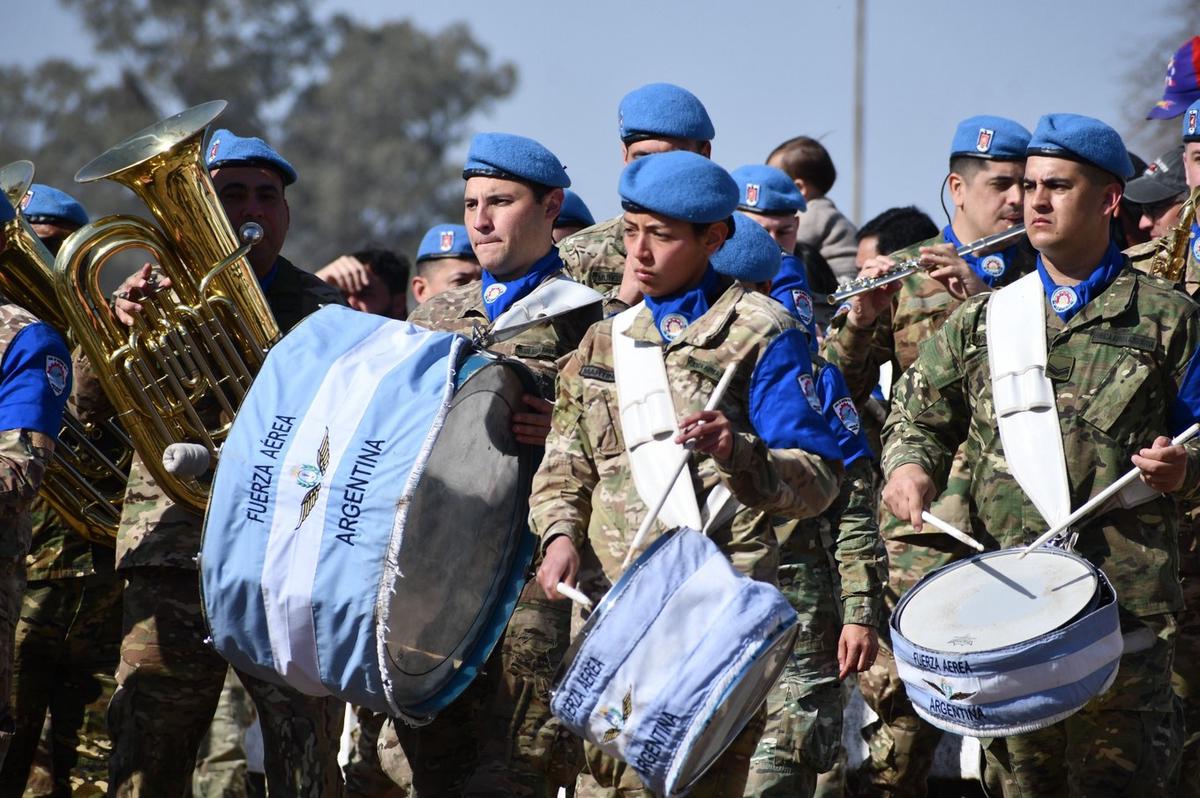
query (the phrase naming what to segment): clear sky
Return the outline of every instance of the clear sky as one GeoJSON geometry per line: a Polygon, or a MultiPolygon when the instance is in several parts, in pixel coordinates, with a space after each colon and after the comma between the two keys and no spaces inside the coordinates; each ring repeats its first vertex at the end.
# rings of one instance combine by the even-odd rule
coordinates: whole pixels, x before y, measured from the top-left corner
{"type": "MultiPolygon", "coordinates": [[[[728,168],[761,161],[776,143],[802,132],[822,139],[842,174],[830,195],[847,214],[851,207],[853,40],[854,0],[745,0],[741,2],[549,2],[545,0],[430,2],[371,0],[320,0],[319,14],[345,13],[367,24],[406,16],[430,31],[462,19],[494,56],[519,66],[519,88],[476,125],[481,130],[503,130],[536,137],[557,153],[598,219],[618,213],[619,144],[616,137],[616,105],[625,92],[647,82],[670,81],[688,87],[704,101],[715,123],[714,158],[728,168]]],[[[967,116],[983,112],[1009,116],[1031,128],[1042,113],[1064,111],[1100,116],[1127,135],[1132,111],[1124,107],[1128,66],[1163,37],[1159,21],[1170,0],[1010,0],[1004,4],[943,0],[868,0],[864,215],[868,217],[892,205],[916,203],[939,219],[938,192],[955,123],[967,116]]],[[[42,0],[6,14],[7,41],[0,60],[32,63],[49,54],[89,59],[87,33],[52,0],[42,0]]],[[[1144,107],[1158,99],[1169,51],[1198,31],[1181,30],[1146,81],[1144,107]]]]}

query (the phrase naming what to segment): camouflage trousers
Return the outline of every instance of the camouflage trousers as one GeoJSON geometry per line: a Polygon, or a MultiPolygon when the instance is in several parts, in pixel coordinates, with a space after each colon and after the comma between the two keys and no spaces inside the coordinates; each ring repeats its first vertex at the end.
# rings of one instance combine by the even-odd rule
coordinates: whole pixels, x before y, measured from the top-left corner
{"type": "Polygon", "coordinates": [[[1182,580],[1185,608],[1177,616],[1178,628],[1172,682],[1175,692],[1182,699],[1185,722],[1186,737],[1176,779],[1178,794],[1184,798],[1200,798],[1200,575],[1188,574],[1182,580]]]}
{"type": "Polygon", "coordinates": [[[818,774],[832,767],[841,748],[842,712],[842,694],[835,653],[827,651],[791,655],[779,681],[766,699],[766,725],[752,758],[744,795],[757,797],[811,796],[815,791],[818,774]]]}
{"type": "Polygon", "coordinates": [[[213,718],[197,752],[198,763],[192,777],[192,793],[195,798],[246,798],[252,794],[248,769],[246,745],[246,734],[257,718],[257,712],[245,688],[241,683],[235,670],[228,669],[213,718]]]}
{"type": "Polygon", "coordinates": [[[1093,699],[1084,709],[1061,722],[1035,732],[984,742],[988,773],[1000,779],[1005,798],[1027,798],[1034,796],[1166,796],[1175,794],[1169,785],[1170,776],[1179,759],[1183,739],[1182,706],[1169,685],[1177,624],[1170,614],[1142,618],[1122,617],[1122,630],[1128,641],[1131,634],[1145,635],[1147,629],[1153,642],[1149,649],[1122,655],[1116,680],[1106,693],[1093,699]]]}
{"type": "MultiPolygon", "coordinates": [[[[692,798],[740,798],[745,791],[751,762],[766,723],[767,712],[765,706],[755,714],[747,725],[702,777],[688,794],[692,798]]],[[[580,776],[575,793],[578,798],[654,798],[655,794],[643,784],[632,767],[603,753],[589,742],[585,747],[585,772],[580,776]]]]}
{"type": "Polygon", "coordinates": [[[0,556],[0,765],[2,765],[13,736],[15,726],[11,704],[15,632],[19,619],[22,597],[25,585],[25,574],[24,555],[18,556],[0,556]]]}
{"type": "Polygon", "coordinates": [[[56,795],[102,795],[107,790],[109,757],[112,749],[105,721],[106,710],[114,689],[121,635],[122,582],[111,572],[83,577],[29,582],[23,597],[21,618],[17,626],[12,698],[16,732],[0,774],[0,797],[19,797],[31,774],[44,726],[49,726],[50,780],[56,795]]]}
{"type": "Polygon", "coordinates": [[[559,788],[572,785],[582,766],[582,744],[549,712],[550,685],[569,643],[571,608],[566,602],[549,602],[534,581],[529,582],[521,595],[502,640],[483,669],[463,694],[426,726],[414,729],[398,722],[386,726],[380,742],[386,749],[389,735],[396,735],[411,769],[414,794],[421,797],[447,795],[556,797],[559,788]]]}
{"type": "MultiPolygon", "coordinates": [[[[119,572],[126,580],[123,608],[123,635],[116,690],[107,714],[114,748],[110,764],[110,796],[183,796],[190,785],[200,743],[211,721],[224,683],[227,664],[206,641],[207,632],[201,610],[197,572],[173,567],[135,567],[119,572]]],[[[267,786],[274,795],[301,796],[341,796],[344,790],[336,757],[345,704],[334,699],[309,697],[240,672],[239,677],[253,699],[262,722],[267,786]]]]}
{"type": "MultiPolygon", "coordinates": [[[[879,717],[862,731],[868,746],[868,757],[850,780],[860,784],[867,794],[918,798],[926,794],[926,782],[942,732],[919,717],[909,701],[885,635],[875,662],[869,669],[858,676],[858,684],[865,701],[879,717]]],[[[889,557],[889,577],[883,600],[888,614],[894,609],[900,597],[926,574],[968,554],[962,546],[941,535],[922,535],[931,546],[911,544],[911,539],[885,541],[889,557]]]]}
{"type": "Polygon", "coordinates": [[[379,735],[388,716],[360,707],[354,707],[357,724],[351,733],[352,744],[349,761],[343,768],[347,798],[405,798],[411,786],[411,777],[407,779],[401,777],[396,784],[382,768],[378,746],[379,735]]]}

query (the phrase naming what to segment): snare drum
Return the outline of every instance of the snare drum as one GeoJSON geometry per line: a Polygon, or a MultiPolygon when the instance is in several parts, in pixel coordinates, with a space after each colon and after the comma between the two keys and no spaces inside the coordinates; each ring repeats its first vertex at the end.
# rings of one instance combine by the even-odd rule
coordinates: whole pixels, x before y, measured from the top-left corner
{"type": "Polygon", "coordinates": [[[1053,547],[1043,547],[1020,559],[1021,548],[986,553],[943,567],[924,578],[902,597],[890,621],[892,644],[899,674],[916,712],[933,725],[956,734],[979,737],[998,737],[1031,732],[1065,719],[1113,684],[1123,648],[1115,592],[1103,572],[1078,555],[1053,547]]]}
{"type": "Polygon", "coordinates": [[[221,452],[205,526],[200,565],[204,605],[214,645],[236,668],[313,696],[328,695],[417,722],[429,719],[465,690],[500,638],[524,582],[535,543],[525,521],[537,451],[514,441],[511,418],[535,383],[524,365],[474,352],[466,339],[330,305],[308,317],[272,349],[244,401],[221,452]]]}
{"type": "Polygon", "coordinates": [[[796,612],[775,587],[740,575],[712,541],[694,530],[684,529],[658,539],[638,558],[600,602],[565,657],[553,688],[551,710],[569,729],[612,756],[630,764],[649,788],[662,795],[684,794],[745,727],[779,677],[793,647],[798,629],[796,612]]]}

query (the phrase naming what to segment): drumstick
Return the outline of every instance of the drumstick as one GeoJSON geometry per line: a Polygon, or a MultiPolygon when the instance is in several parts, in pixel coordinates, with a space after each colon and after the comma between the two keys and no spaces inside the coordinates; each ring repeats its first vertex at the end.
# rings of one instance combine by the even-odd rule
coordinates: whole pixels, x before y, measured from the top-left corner
{"type": "MultiPolygon", "coordinates": [[[[649,511],[636,533],[622,566],[622,570],[628,567],[636,551],[642,544],[666,502],[676,480],[688,463],[690,455],[690,448],[683,452],[672,470],[672,474],[663,492],[649,511]]],[[[738,365],[737,360],[727,366],[714,391],[705,407],[705,411],[714,411],[721,400],[730,383],[738,365]]]]}
{"type": "Polygon", "coordinates": [[[945,521],[939,518],[928,511],[922,511],[922,518],[925,522],[935,527],[946,534],[967,545],[981,552],[985,550],[984,545],[967,534],[945,521]]]}
{"type": "Polygon", "coordinates": [[[586,609],[591,610],[593,606],[592,602],[587,596],[577,589],[568,585],[564,582],[559,581],[556,586],[557,592],[586,609]]]}
{"type": "MultiPolygon", "coordinates": [[[[1023,558],[1029,553],[1065,530],[1104,503],[1140,476],[1142,472],[1139,468],[1134,467],[1115,482],[1103,490],[1062,521],[1043,534],[1021,552],[1019,559],[1023,558]]],[[[1172,439],[1171,446],[1184,444],[1200,431],[1200,423],[1196,423],[1172,439]]]]}

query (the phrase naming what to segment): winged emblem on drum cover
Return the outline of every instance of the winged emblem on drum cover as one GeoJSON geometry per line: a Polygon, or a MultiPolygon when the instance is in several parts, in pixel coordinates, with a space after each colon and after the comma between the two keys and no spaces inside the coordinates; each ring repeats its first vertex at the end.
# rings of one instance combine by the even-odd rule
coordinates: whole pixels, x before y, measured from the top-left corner
{"type": "Polygon", "coordinates": [[[969,692],[954,692],[952,687],[949,683],[943,682],[939,684],[926,679],[923,681],[948,700],[955,701],[959,701],[968,699],[977,694],[977,691],[969,692]]]}
{"type": "Polygon", "coordinates": [[[604,733],[601,739],[601,744],[609,743],[621,734],[632,712],[632,687],[622,699],[622,705],[619,711],[614,707],[610,707],[603,712],[603,717],[609,722],[610,726],[604,733]]]}
{"type": "Polygon", "coordinates": [[[326,426],[322,442],[317,451],[317,466],[306,465],[301,467],[298,474],[298,483],[309,488],[302,500],[299,519],[293,531],[297,530],[303,525],[315,506],[322,488],[324,476],[327,470],[330,459],[329,431],[326,426]]]}

